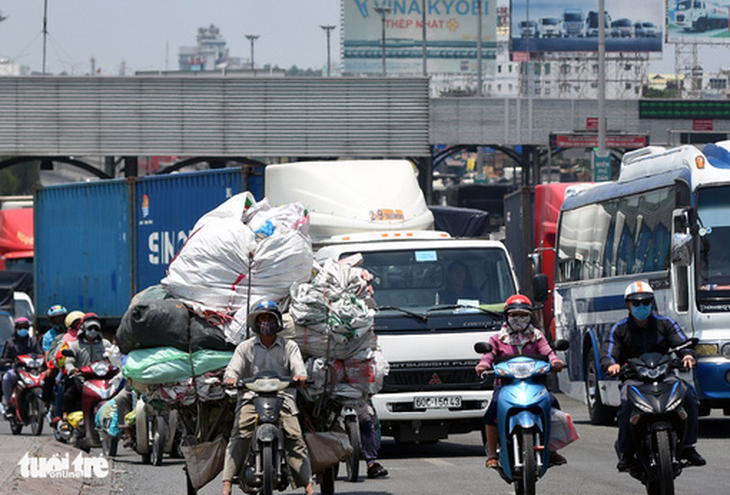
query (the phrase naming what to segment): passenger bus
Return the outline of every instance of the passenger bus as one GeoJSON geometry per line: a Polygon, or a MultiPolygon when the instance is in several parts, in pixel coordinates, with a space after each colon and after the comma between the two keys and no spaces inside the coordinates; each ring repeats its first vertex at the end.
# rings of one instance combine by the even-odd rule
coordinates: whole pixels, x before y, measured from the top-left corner
{"type": "Polygon", "coordinates": [[[592,187],[565,199],[561,209],[556,246],[554,300],[556,337],[570,340],[566,369],[559,376],[560,389],[570,396],[587,402],[592,424],[611,424],[620,401],[618,381],[607,377],[599,365],[600,348],[614,323],[628,315],[622,293],[629,284],[639,280],[648,282],[655,292],[655,311],[676,320],[688,336],[700,338],[696,351],[698,363],[694,372],[683,377],[694,383],[701,401],[700,415],[708,415],[711,408],[720,408],[730,416],[730,140],[706,145],[702,151],[690,145],[670,149],[647,147],[623,155],[619,180],[592,187]]]}

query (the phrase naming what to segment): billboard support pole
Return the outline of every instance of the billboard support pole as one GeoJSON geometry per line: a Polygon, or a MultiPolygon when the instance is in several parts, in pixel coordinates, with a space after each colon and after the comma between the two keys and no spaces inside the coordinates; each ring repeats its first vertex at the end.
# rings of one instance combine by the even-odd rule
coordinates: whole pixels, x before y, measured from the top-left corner
{"type": "Polygon", "coordinates": [[[386,75],[386,15],[390,13],[391,9],[387,7],[375,7],[374,9],[377,13],[381,15],[381,31],[382,65],[382,76],[385,77],[386,75]]]}
{"type": "Polygon", "coordinates": [[[598,26],[599,30],[598,37],[598,114],[598,151],[601,157],[605,155],[606,147],[606,124],[605,101],[605,89],[606,91],[605,79],[605,0],[598,0],[598,26]]]}
{"type": "Polygon", "coordinates": [[[427,75],[427,24],[426,26],[427,16],[426,10],[427,6],[427,0],[422,0],[422,55],[423,61],[422,74],[425,78],[427,75]]]}

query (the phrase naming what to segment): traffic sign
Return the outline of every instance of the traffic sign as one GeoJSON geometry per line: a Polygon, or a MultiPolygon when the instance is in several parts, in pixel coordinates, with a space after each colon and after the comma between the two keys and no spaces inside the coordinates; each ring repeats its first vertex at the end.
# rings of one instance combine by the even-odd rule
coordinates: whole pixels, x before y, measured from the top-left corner
{"type": "Polygon", "coordinates": [[[592,162],[593,178],[594,182],[611,181],[611,158],[610,151],[606,151],[602,153],[595,149],[594,148],[592,156],[592,162]]]}

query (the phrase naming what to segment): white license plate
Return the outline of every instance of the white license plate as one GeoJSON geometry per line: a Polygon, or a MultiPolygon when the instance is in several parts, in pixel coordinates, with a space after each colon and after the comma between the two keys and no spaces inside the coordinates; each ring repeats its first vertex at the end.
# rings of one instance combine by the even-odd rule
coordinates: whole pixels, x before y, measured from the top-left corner
{"type": "Polygon", "coordinates": [[[461,408],[462,398],[459,396],[440,396],[438,397],[416,397],[414,400],[414,408],[419,409],[444,408],[461,408]]]}

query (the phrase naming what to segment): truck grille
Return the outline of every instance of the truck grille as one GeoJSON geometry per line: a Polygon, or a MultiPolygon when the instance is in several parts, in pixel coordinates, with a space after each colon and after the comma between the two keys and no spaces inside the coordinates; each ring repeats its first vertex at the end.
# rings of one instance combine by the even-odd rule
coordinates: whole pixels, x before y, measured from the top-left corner
{"type": "Polygon", "coordinates": [[[385,378],[382,392],[429,391],[438,391],[462,389],[473,389],[492,388],[482,385],[474,370],[474,366],[467,367],[449,368],[400,369],[391,367],[390,373],[385,378]]]}

